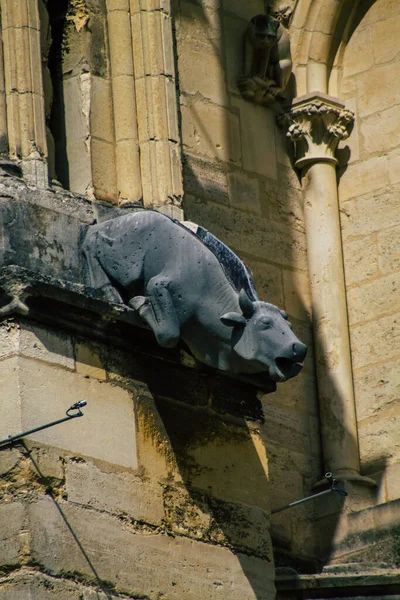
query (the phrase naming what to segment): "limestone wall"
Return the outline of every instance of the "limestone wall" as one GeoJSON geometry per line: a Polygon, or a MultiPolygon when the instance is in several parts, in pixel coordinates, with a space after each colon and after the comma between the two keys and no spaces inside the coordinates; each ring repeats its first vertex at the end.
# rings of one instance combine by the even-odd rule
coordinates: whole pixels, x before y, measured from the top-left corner
{"type": "Polygon", "coordinates": [[[91,341],[77,333],[22,320],[8,320],[1,323],[0,379],[3,392],[0,438],[63,417],[68,406],[83,398],[88,402],[84,416],[29,436],[25,445],[0,450],[0,512],[1,532],[0,559],[0,599],[13,600],[23,593],[36,600],[55,597],[68,599],[117,598],[179,599],[220,598],[269,600],[274,596],[272,555],[269,533],[269,491],[267,459],[257,426],[247,426],[244,419],[257,403],[246,386],[204,375],[180,364],[106,343],[91,341]]]}
{"type": "Polygon", "coordinates": [[[339,188],[348,306],[362,472],[374,474],[379,484],[378,503],[399,498],[400,446],[398,431],[399,409],[399,371],[400,363],[399,328],[399,300],[400,262],[399,257],[400,213],[398,203],[400,188],[400,144],[398,135],[400,114],[400,57],[398,43],[400,8],[397,3],[378,0],[364,15],[360,14],[359,23],[349,40],[344,52],[340,96],[356,114],[355,128],[341,152],[343,163],[348,160],[348,165],[341,168],[339,188]]]}
{"type": "MultiPolygon", "coordinates": [[[[250,2],[205,0],[201,2],[182,0],[175,2],[177,65],[180,97],[183,156],[184,207],[185,217],[207,228],[239,254],[253,272],[260,297],[286,310],[297,334],[310,348],[304,371],[298,378],[279,387],[278,392],[263,399],[265,423],[261,430],[270,458],[271,506],[277,507],[308,494],[312,486],[321,476],[319,436],[310,321],[310,302],[303,217],[301,185],[290,160],[292,148],[286,145],[284,134],[275,123],[276,111],[247,102],[240,95],[236,82],[243,74],[243,38],[249,19],[264,11],[264,3],[260,0],[250,2]]],[[[303,536],[308,511],[300,508],[273,518],[273,528],[280,543],[292,545],[292,552],[305,555],[315,552],[311,536],[303,536]]]]}

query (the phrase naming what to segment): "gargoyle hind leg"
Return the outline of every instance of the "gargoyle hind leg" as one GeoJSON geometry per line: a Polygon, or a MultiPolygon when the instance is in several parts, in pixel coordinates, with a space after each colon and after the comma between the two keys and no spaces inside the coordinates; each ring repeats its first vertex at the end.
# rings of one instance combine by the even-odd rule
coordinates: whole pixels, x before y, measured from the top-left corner
{"type": "Polygon", "coordinates": [[[98,232],[90,233],[89,231],[83,243],[82,248],[84,267],[84,278],[85,284],[98,290],[101,291],[109,302],[119,303],[123,303],[123,300],[103,268],[97,256],[97,242],[98,232]]]}
{"type": "Polygon", "coordinates": [[[149,326],[152,330],[159,344],[164,347],[173,347],[178,343],[180,336],[180,328],[175,307],[172,300],[168,287],[170,282],[165,276],[156,276],[150,280],[146,288],[147,297],[141,296],[136,296],[129,301],[129,304],[138,311],[140,316],[149,326]]]}

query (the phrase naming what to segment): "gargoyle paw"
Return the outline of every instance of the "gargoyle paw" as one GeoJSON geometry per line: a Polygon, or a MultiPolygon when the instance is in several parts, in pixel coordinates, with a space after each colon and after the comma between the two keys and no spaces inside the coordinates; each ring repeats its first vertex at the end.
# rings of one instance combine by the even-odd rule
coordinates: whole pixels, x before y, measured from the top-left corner
{"type": "Polygon", "coordinates": [[[147,297],[143,296],[136,296],[131,299],[128,301],[129,306],[140,313],[140,309],[144,307],[145,305],[149,304],[149,300],[147,297]]]}

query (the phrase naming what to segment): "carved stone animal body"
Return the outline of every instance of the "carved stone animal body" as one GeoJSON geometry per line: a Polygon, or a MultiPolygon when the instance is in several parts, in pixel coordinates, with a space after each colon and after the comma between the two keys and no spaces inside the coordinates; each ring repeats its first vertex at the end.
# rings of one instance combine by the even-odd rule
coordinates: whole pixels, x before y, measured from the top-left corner
{"type": "Polygon", "coordinates": [[[306,346],[300,342],[293,332],[285,313],[273,305],[259,301],[249,272],[237,256],[216,238],[200,227],[202,235],[197,235],[178,222],[154,211],[138,211],[90,227],[83,243],[87,284],[101,290],[109,301],[128,304],[153,331],[158,343],[165,347],[173,347],[182,338],[196,358],[207,365],[255,380],[253,376],[257,374],[257,383],[287,380],[300,372],[306,353],[306,346]]]}

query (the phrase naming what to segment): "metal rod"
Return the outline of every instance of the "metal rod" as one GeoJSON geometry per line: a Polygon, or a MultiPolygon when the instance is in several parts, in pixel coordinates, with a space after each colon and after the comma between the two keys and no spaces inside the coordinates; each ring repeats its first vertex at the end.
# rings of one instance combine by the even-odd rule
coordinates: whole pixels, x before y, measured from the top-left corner
{"type": "Polygon", "coordinates": [[[43,425],[23,432],[19,434],[0,440],[0,446],[2,446],[11,443],[28,435],[59,424],[73,419],[79,417],[84,416],[80,409],[88,403],[83,400],[71,406],[66,412],[67,416],[63,418],[43,425]],[[68,413],[73,410],[77,410],[79,412],[72,414],[68,413]]]}
{"type": "Polygon", "coordinates": [[[318,493],[312,495],[293,502],[280,507],[271,511],[271,514],[275,514],[282,511],[297,505],[304,503],[331,492],[336,492],[343,497],[347,496],[347,492],[344,490],[336,487],[336,483],[337,481],[330,472],[325,473],[325,477],[331,485],[331,487],[318,493]]]}
{"type": "Polygon", "coordinates": [[[282,511],[292,507],[303,503],[314,499],[315,498],[329,493],[333,491],[335,491],[331,488],[328,489],[320,492],[310,496],[301,499],[290,503],[278,508],[271,511],[271,515],[282,511]]]}

